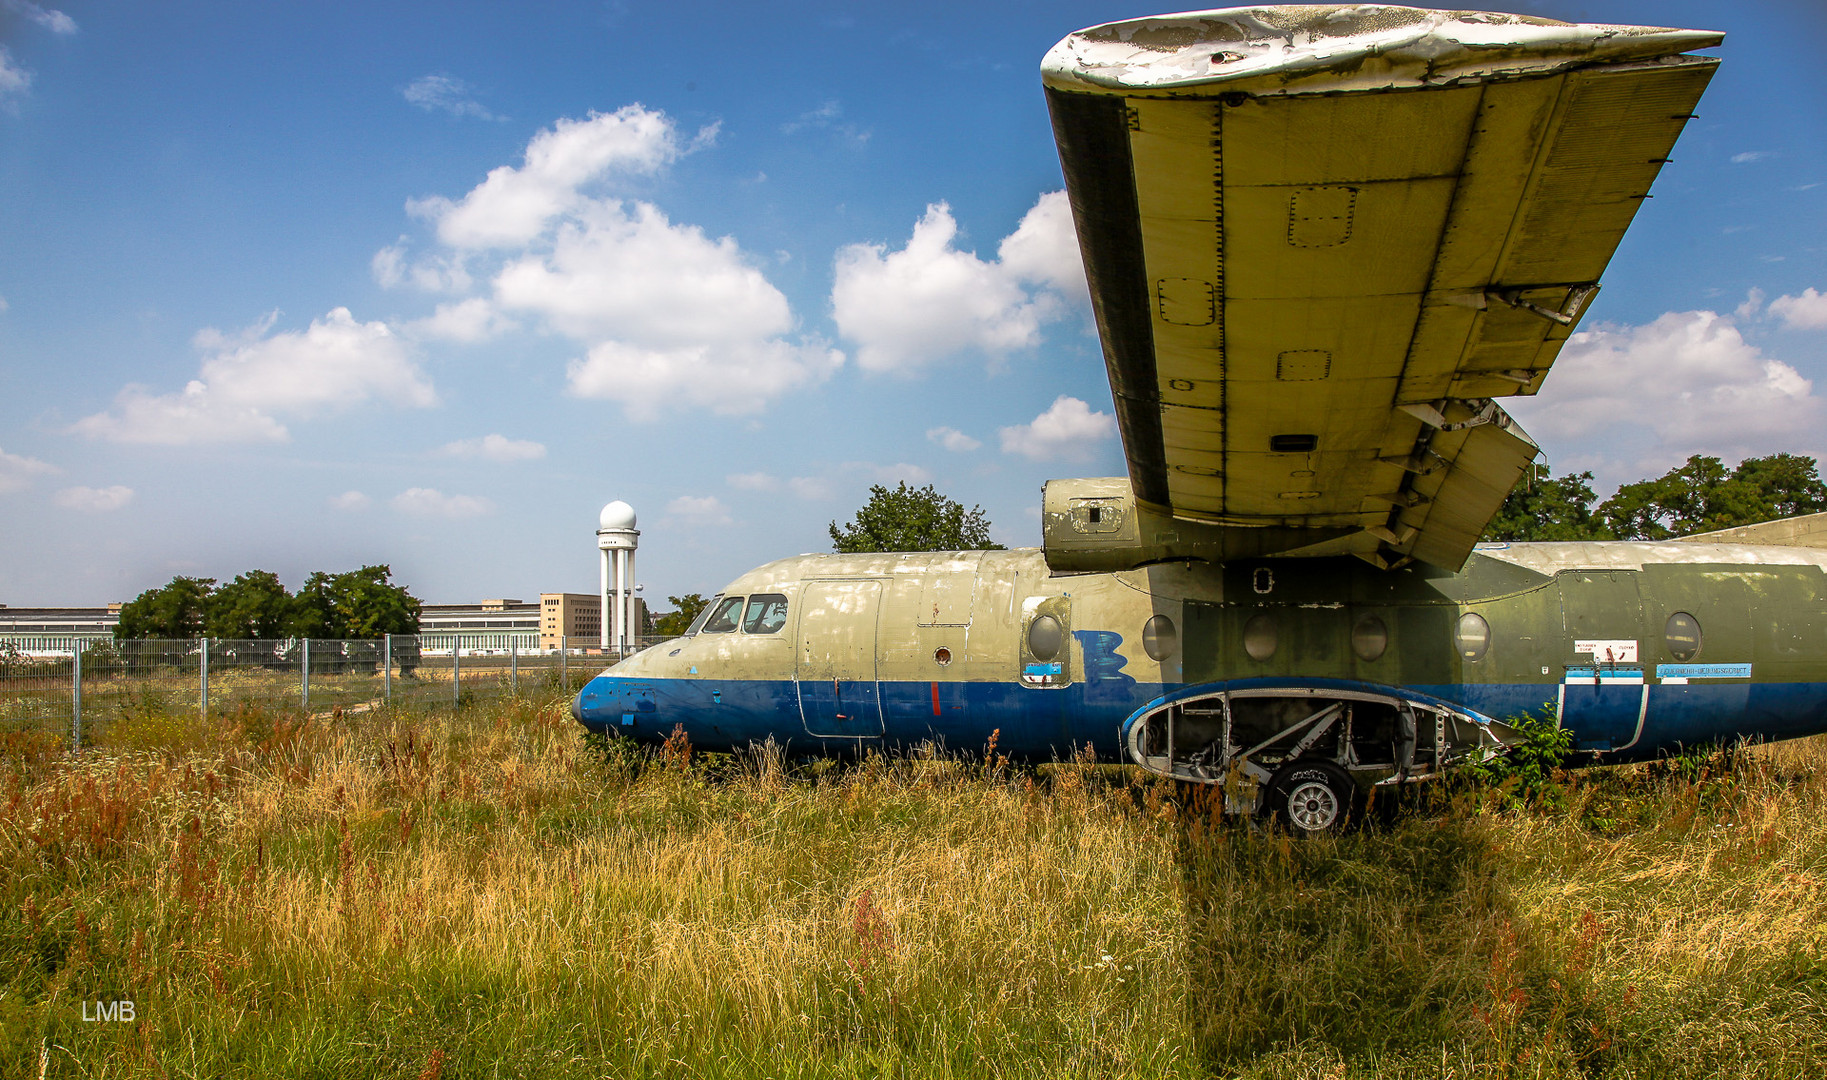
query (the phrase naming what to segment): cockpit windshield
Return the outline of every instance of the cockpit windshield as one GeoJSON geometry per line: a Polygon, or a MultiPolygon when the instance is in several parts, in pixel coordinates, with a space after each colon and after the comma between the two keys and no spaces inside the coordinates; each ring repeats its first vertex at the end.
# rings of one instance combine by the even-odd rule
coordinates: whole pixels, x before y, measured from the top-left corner
{"type": "Polygon", "coordinates": [[[698,613],[686,630],[684,636],[689,637],[699,633],[714,609],[722,598],[722,594],[717,594],[710,599],[698,613]]]}
{"type": "Polygon", "coordinates": [[[743,622],[743,632],[751,634],[770,634],[779,632],[786,622],[787,606],[787,597],[781,594],[757,594],[749,598],[743,622]]]}
{"type": "Polygon", "coordinates": [[[745,598],[740,596],[724,597],[710,606],[711,614],[701,628],[703,633],[723,633],[732,632],[737,629],[745,598]]]}

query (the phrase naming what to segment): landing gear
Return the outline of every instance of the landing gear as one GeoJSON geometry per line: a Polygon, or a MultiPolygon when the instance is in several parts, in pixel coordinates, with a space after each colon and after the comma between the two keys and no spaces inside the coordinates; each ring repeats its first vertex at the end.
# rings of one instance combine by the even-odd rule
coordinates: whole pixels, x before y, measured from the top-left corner
{"type": "Polygon", "coordinates": [[[1335,834],[1344,830],[1358,812],[1359,791],[1345,770],[1328,761],[1296,761],[1285,766],[1272,777],[1264,793],[1263,811],[1273,816],[1295,835],[1312,835],[1335,834]]]}

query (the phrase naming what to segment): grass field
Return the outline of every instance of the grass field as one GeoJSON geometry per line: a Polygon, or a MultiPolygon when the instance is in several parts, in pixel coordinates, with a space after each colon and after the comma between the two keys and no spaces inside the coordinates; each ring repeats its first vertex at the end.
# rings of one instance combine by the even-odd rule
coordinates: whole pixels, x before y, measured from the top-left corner
{"type": "Polygon", "coordinates": [[[680,745],[656,756],[588,743],[559,702],[508,701],[445,713],[394,711],[311,717],[246,707],[210,718],[143,711],[97,730],[93,750],[74,761],[31,733],[9,736],[0,773],[0,1074],[25,1077],[1010,1076],[1813,1077],[1827,1057],[1827,741],[1816,739],[1718,757],[1578,774],[1534,806],[1505,808],[1502,792],[1470,791],[1395,808],[1384,825],[1305,844],[1203,816],[1122,770],[1073,763],[1024,772],[975,760],[899,759],[801,772],[765,755],[707,761],[680,745]],[[113,1001],[132,1001],[133,1020],[85,1020],[113,1001]]]}

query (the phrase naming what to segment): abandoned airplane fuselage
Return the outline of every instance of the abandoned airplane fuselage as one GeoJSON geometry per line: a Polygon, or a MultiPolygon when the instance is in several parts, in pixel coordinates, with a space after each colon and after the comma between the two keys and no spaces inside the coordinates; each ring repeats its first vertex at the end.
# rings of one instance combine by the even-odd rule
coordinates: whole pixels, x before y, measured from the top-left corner
{"type": "Polygon", "coordinates": [[[1539,449],[1494,399],[1536,393],[1598,290],[1599,279],[1717,67],[1715,32],[1561,22],[1525,16],[1357,4],[1265,6],[1127,20],[1071,33],[1042,60],[1043,80],[1123,442],[1127,478],[1051,482],[1042,496],[1042,548],[1022,551],[798,557],[761,567],[726,587],[689,635],[629,658],[586,686],[574,706],[583,724],[654,742],[681,728],[695,746],[722,750],[771,739],[798,754],[928,744],[1038,758],[1093,752],[1180,780],[1222,787],[1232,810],[1272,809],[1308,832],[1337,825],[1362,789],[1429,776],[1514,741],[1510,718],[1551,714],[1595,760],[1627,760],[1733,736],[1783,737],[1827,730],[1827,556],[1811,548],[1677,542],[1474,546],[1539,449]]]}
{"type": "Polygon", "coordinates": [[[1218,567],[1176,562],[1117,572],[1054,573],[1039,550],[804,556],[767,564],[734,581],[710,603],[692,633],[636,654],[595,679],[576,697],[576,717],[591,729],[657,743],[680,727],[695,747],[723,751],[770,739],[796,753],[843,753],[931,744],[980,753],[993,736],[999,752],[1032,759],[1065,758],[1090,747],[1101,760],[1138,762],[1163,775],[1215,783],[1259,742],[1286,735],[1252,755],[1264,784],[1313,727],[1326,727],[1297,757],[1334,762],[1364,784],[1423,775],[1504,740],[1504,719],[1557,715],[1592,761],[1629,761],[1736,736],[1783,738],[1827,729],[1827,552],[1805,548],[1669,542],[1482,545],[1455,575],[1417,565],[1382,571],[1354,558],[1257,560],[1218,567]]]}

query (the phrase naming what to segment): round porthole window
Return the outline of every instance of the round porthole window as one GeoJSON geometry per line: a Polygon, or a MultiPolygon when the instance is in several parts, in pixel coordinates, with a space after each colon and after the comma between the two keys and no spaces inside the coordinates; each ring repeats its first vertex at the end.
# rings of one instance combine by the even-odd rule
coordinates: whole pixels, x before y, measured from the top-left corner
{"type": "Polygon", "coordinates": [[[936,649],[933,655],[934,661],[940,666],[948,666],[952,660],[952,654],[949,648],[943,646],[936,649]]]}
{"type": "Polygon", "coordinates": [[[1246,654],[1253,660],[1266,661],[1274,655],[1278,644],[1277,624],[1271,614],[1265,612],[1257,614],[1248,620],[1243,629],[1243,643],[1246,654]]]}
{"type": "Polygon", "coordinates": [[[1481,660],[1487,653],[1490,642],[1490,629],[1485,619],[1476,613],[1468,612],[1461,616],[1457,623],[1455,631],[1455,643],[1460,656],[1464,661],[1475,662],[1481,660]]]}
{"type": "Polygon", "coordinates": [[[1164,615],[1154,615],[1143,626],[1142,639],[1144,650],[1149,657],[1157,662],[1165,660],[1177,651],[1177,630],[1172,620],[1164,615]]]}
{"type": "Polygon", "coordinates": [[[1362,661],[1371,662],[1380,658],[1388,648],[1389,636],[1387,626],[1379,616],[1367,615],[1359,620],[1353,628],[1351,636],[1351,642],[1354,653],[1362,661]]]}
{"type": "Polygon", "coordinates": [[[1063,628],[1055,617],[1043,614],[1034,619],[1030,625],[1028,633],[1028,643],[1031,654],[1037,659],[1043,661],[1052,660],[1058,653],[1063,643],[1063,628]]]}
{"type": "Polygon", "coordinates": [[[1677,612],[1669,616],[1665,625],[1665,643],[1670,656],[1678,662],[1690,662],[1698,656],[1702,645],[1702,631],[1697,619],[1687,612],[1677,612]]]}

